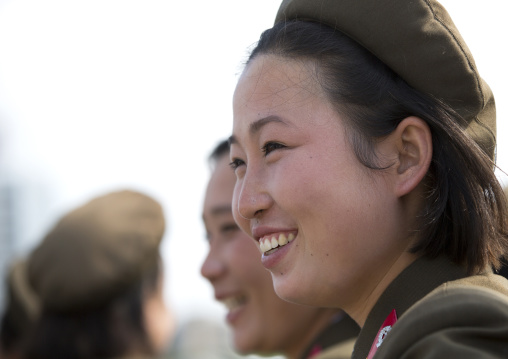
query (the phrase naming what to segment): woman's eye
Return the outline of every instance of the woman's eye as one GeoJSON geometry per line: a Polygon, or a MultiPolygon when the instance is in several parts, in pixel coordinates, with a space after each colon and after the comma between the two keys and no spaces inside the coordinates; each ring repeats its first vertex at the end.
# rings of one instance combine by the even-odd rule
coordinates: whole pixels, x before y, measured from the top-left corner
{"type": "Polygon", "coordinates": [[[273,151],[279,149],[287,147],[282,144],[275,142],[267,142],[262,148],[262,150],[265,156],[266,156],[273,151]]]}
{"type": "Polygon", "coordinates": [[[230,223],[223,225],[221,228],[221,232],[224,233],[229,233],[238,231],[239,229],[238,225],[235,223],[230,223]]]}
{"type": "Polygon", "coordinates": [[[246,163],[242,160],[237,158],[235,159],[233,159],[232,162],[230,162],[229,166],[234,170],[235,170],[239,167],[245,164],[246,163]]]}

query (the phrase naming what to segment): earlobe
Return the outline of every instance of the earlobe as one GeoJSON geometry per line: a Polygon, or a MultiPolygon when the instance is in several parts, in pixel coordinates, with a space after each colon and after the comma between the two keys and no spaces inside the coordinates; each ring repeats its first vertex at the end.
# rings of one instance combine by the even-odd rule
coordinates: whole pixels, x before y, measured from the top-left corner
{"type": "Polygon", "coordinates": [[[398,154],[398,160],[396,164],[395,194],[400,197],[408,194],[417,187],[424,178],[428,171],[432,158],[432,135],[429,127],[426,122],[418,117],[411,116],[406,118],[400,122],[396,129],[391,135],[396,146],[398,154]]]}

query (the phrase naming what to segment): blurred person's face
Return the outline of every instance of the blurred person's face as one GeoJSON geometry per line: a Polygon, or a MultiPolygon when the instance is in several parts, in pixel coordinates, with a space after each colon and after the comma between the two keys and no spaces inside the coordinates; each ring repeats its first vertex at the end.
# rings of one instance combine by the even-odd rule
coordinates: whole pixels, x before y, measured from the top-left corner
{"type": "Polygon", "coordinates": [[[213,285],[216,299],[224,304],[228,310],[226,319],[233,331],[233,338],[235,349],[243,353],[265,353],[282,352],[290,357],[295,357],[304,350],[314,336],[327,325],[333,311],[296,305],[283,301],[275,294],[270,273],[264,269],[259,259],[260,252],[252,239],[239,229],[232,215],[231,204],[236,177],[228,164],[230,158],[226,155],[219,160],[208,185],[204,204],[203,217],[210,246],[208,255],[202,266],[201,272],[213,285]]]}
{"type": "Polygon", "coordinates": [[[157,354],[159,354],[165,351],[172,340],[175,329],[175,322],[172,314],[165,302],[163,293],[164,281],[164,277],[162,273],[159,276],[156,290],[146,294],[144,305],[145,326],[151,343],[157,354]]]}

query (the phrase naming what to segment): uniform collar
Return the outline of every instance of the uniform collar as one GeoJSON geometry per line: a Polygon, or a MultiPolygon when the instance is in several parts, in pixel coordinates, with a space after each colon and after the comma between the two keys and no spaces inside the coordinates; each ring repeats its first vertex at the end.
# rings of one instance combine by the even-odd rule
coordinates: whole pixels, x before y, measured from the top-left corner
{"type": "Polygon", "coordinates": [[[369,314],[357,340],[353,354],[352,359],[366,358],[378,331],[389,314],[395,309],[398,317],[402,317],[407,310],[415,303],[440,285],[446,282],[466,277],[466,273],[464,269],[457,266],[444,257],[434,259],[420,258],[415,261],[404,270],[399,275],[387,288],[383,293],[369,314]]]}

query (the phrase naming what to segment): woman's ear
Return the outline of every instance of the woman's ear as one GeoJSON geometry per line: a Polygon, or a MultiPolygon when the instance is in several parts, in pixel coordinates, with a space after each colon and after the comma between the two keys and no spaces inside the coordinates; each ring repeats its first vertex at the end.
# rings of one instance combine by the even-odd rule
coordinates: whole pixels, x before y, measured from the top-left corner
{"type": "Polygon", "coordinates": [[[390,134],[386,140],[390,145],[391,150],[394,151],[395,162],[393,168],[394,182],[393,182],[395,194],[399,197],[409,194],[412,190],[416,188],[428,172],[432,158],[432,135],[429,127],[425,121],[418,117],[411,116],[406,118],[400,122],[395,131],[390,134]]]}

